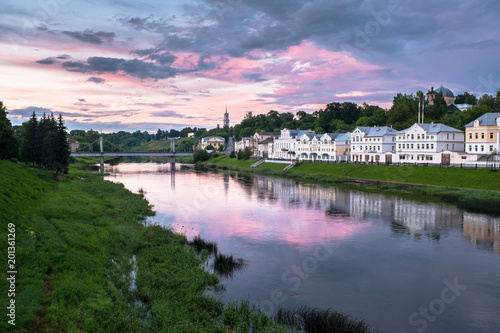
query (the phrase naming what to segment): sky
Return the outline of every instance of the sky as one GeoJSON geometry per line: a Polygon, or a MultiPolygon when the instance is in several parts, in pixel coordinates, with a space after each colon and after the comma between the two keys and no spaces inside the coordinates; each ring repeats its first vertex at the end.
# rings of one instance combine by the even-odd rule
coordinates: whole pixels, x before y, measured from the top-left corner
{"type": "Polygon", "coordinates": [[[445,86],[457,94],[467,91],[479,97],[484,94],[494,95],[500,86],[500,68],[498,58],[500,51],[500,0],[431,1],[427,0],[190,0],[38,0],[3,0],[0,15],[0,99],[6,106],[13,125],[19,125],[34,112],[62,114],[68,129],[92,129],[105,132],[181,129],[187,126],[213,128],[221,123],[227,105],[231,126],[241,121],[247,112],[259,114],[274,110],[281,112],[313,111],[324,108],[327,103],[348,101],[390,107],[394,96],[399,92],[408,94],[445,86]]]}

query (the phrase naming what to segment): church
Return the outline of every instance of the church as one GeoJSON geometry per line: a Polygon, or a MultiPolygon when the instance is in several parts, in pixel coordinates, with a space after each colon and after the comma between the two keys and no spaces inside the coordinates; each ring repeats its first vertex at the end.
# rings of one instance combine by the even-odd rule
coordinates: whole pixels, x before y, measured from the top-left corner
{"type": "Polygon", "coordinates": [[[434,89],[432,86],[430,91],[428,91],[426,95],[429,105],[433,105],[434,99],[436,94],[438,93],[442,93],[444,99],[447,105],[451,105],[455,103],[455,98],[453,93],[450,89],[446,88],[441,85],[441,87],[434,91],[434,89]]]}

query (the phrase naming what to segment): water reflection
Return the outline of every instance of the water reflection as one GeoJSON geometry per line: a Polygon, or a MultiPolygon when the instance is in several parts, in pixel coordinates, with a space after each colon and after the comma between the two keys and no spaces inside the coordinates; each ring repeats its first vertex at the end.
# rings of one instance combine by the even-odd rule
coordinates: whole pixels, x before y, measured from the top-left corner
{"type": "Polygon", "coordinates": [[[217,242],[221,252],[245,260],[248,264],[244,271],[236,272],[234,278],[222,281],[226,288],[220,295],[226,302],[235,299],[247,299],[253,304],[265,304],[272,299],[272,291],[281,291],[284,306],[307,305],[344,311],[388,332],[418,331],[408,323],[412,313],[439,297],[445,279],[452,281],[456,278],[468,288],[453,304],[446,304],[446,311],[429,325],[429,332],[447,332],[470,331],[482,326],[486,332],[500,326],[500,318],[497,314],[500,307],[500,256],[500,218],[485,215],[468,213],[448,204],[419,202],[404,198],[341,188],[302,183],[292,180],[236,173],[202,173],[176,168],[174,187],[169,166],[149,165],[120,165],[113,168],[112,180],[122,182],[133,191],[144,188],[157,213],[153,221],[170,226],[190,239],[199,234],[206,240],[217,242]],[[311,266],[316,249],[326,243],[332,251],[322,260],[311,266]],[[297,271],[301,267],[305,267],[309,270],[297,271]]]}

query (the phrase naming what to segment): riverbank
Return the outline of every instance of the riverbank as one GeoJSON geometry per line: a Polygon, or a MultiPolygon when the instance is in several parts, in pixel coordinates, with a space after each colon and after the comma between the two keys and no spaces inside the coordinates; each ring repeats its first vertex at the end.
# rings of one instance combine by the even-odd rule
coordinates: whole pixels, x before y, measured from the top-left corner
{"type": "Polygon", "coordinates": [[[147,226],[139,222],[154,213],[143,195],[131,193],[120,184],[104,181],[101,175],[71,169],[64,182],[58,180],[53,174],[7,161],[0,161],[0,199],[2,203],[0,215],[2,221],[1,246],[7,249],[7,233],[15,233],[15,242],[8,245],[15,248],[15,265],[7,268],[7,259],[0,264],[1,314],[0,330],[48,332],[59,331],[88,332],[98,331],[111,332],[128,332],[133,331],[158,332],[168,328],[168,332],[245,332],[252,326],[254,331],[271,332],[287,332],[284,327],[249,309],[244,303],[225,307],[219,300],[204,294],[205,290],[219,283],[218,277],[204,270],[201,265],[202,261],[186,243],[186,237],[159,226],[147,226]],[[6,272],[15,270],[15,293],[8,297],[9,285],[6,272]],[[7,321],[7,313],[14,314],[14,325],[7,321]],[[12,311],[6,308],[13,300],[16,308],[12,311]],[[6,229],[9,223],[14,224],[14,232],[6,229]]]}
{"type": "Polygon", "coordinates": [[[264,163],[254,168],[249,167],[257,161],[253,160],[240,160],[223,155],[211,159],[203,164],[208,167],[230,170],[236,170],[290,178],[305,181],[332,184],[347,184],[356,186],[366,190],[375,190],[385,192],[431,197],[447,202],[457,204],[459,208],[475,212],[500,215],[500,172],[494,172],[487,170],[429,167],[368,165],[299,163],[290,170],[284,171],[285,164],[269,163],[264,163]]]}

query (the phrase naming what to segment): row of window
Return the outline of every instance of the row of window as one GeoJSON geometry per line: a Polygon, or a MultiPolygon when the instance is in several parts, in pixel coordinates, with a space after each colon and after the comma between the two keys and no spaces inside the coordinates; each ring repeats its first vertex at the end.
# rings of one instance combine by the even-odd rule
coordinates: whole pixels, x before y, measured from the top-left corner
{"type": "MultiPolygon", "coordinates": [[[[376,141],[380,142],[381,140],[381,138],[364,138],[364,142],[376,142],[376,141]]],[[[363,138],[359,137],[354,137],[353,140],[355,142],[363,142],[363,138]]],[[[393,140],[394,142],[394,137],[393,140]]]]}
{"type": "MultiPolygon", "coordinates": [[[[484,152],[485,150],[485,145],[480,145],[479,147],[480,151],[484,152]]],[[[494,149],[494,146],[493,145],[489,145],[489,150],[491,153],[494,149]]],[[[474,147],[474,151],[479,151],[478,149],[478,145],[475,145],[474,147]]],[[[469,145],[469,151],[472,151],[473,147],[472,145],[469,145]]]]}
{"type": "MultiPolygon", "coordinates": [[[[434,149],[434,144],[430,143],[432,144],[417,144],[417,149],[434,149]]],[[[398,149],[414,149],[414,144],[398,144],[398,149]]],[[[453,150],[454,148],[454,143],[453,145],[453,150]]],[[[448,144],[447,147],[448,149],[448,144]]]]}
{"type": "MultiPolygon", "coordinates": [[[[365,146],[365,150],[371,151],[374,150],[379,150],[382,148],[379,146],[365,146]]],[[[357,150],[363,150],[363,146],[359,146],[359,149],[357,150]]],[[[352,149],[353,151],[356,150],[356,146],[353,146],[352,149]]]]}
{"type": "MultiPolygon", "coordinates": [[[[421,134],[417,134],[417,139],[420,140],[420,139],[425,140],[423,139],[429,140],[429,139],[433,140],[435,136],[431,135],[432,136],[421,134]]],[[[415,139],[415,135],[413,134],[407,134],[406,137],[404,135],[399,137],[400,140],[404,140],[406,139],[410,140],[410,137],[412,141],[413,140],[415,139]]],[[[449,139],[449,134],[447,134],[447,139],[449,139]]],[[[453,134],[452,137],[455,138],[455,134],[453,134]]]]}
{"type": "MultiPolygon", "coordinates": [[[[417,155],[417,160],[426,161],[431,161],[433,160],[433,156],[431,155],[417,155]]],[[[413,160],[414,158],[414,156],[412,155],[400,155],[399,158],[401,160],[413,160]]]]}
{"type": "MultiPolygon", "coordinates": [[[[495,133],[491,132],[489,137],[490,139],[494,139],[494,134],[495,133]]],[[[481,133],[481,139],[484,139],[485,137],[485,133],[483,133],[485,132],[481,133]]],[[[479,139],[479,133],[475,133],[475,139],[479,139]]],[[[473,133],[469,133],[469,139],[472,139],[473,137],[473,133]]]]}

